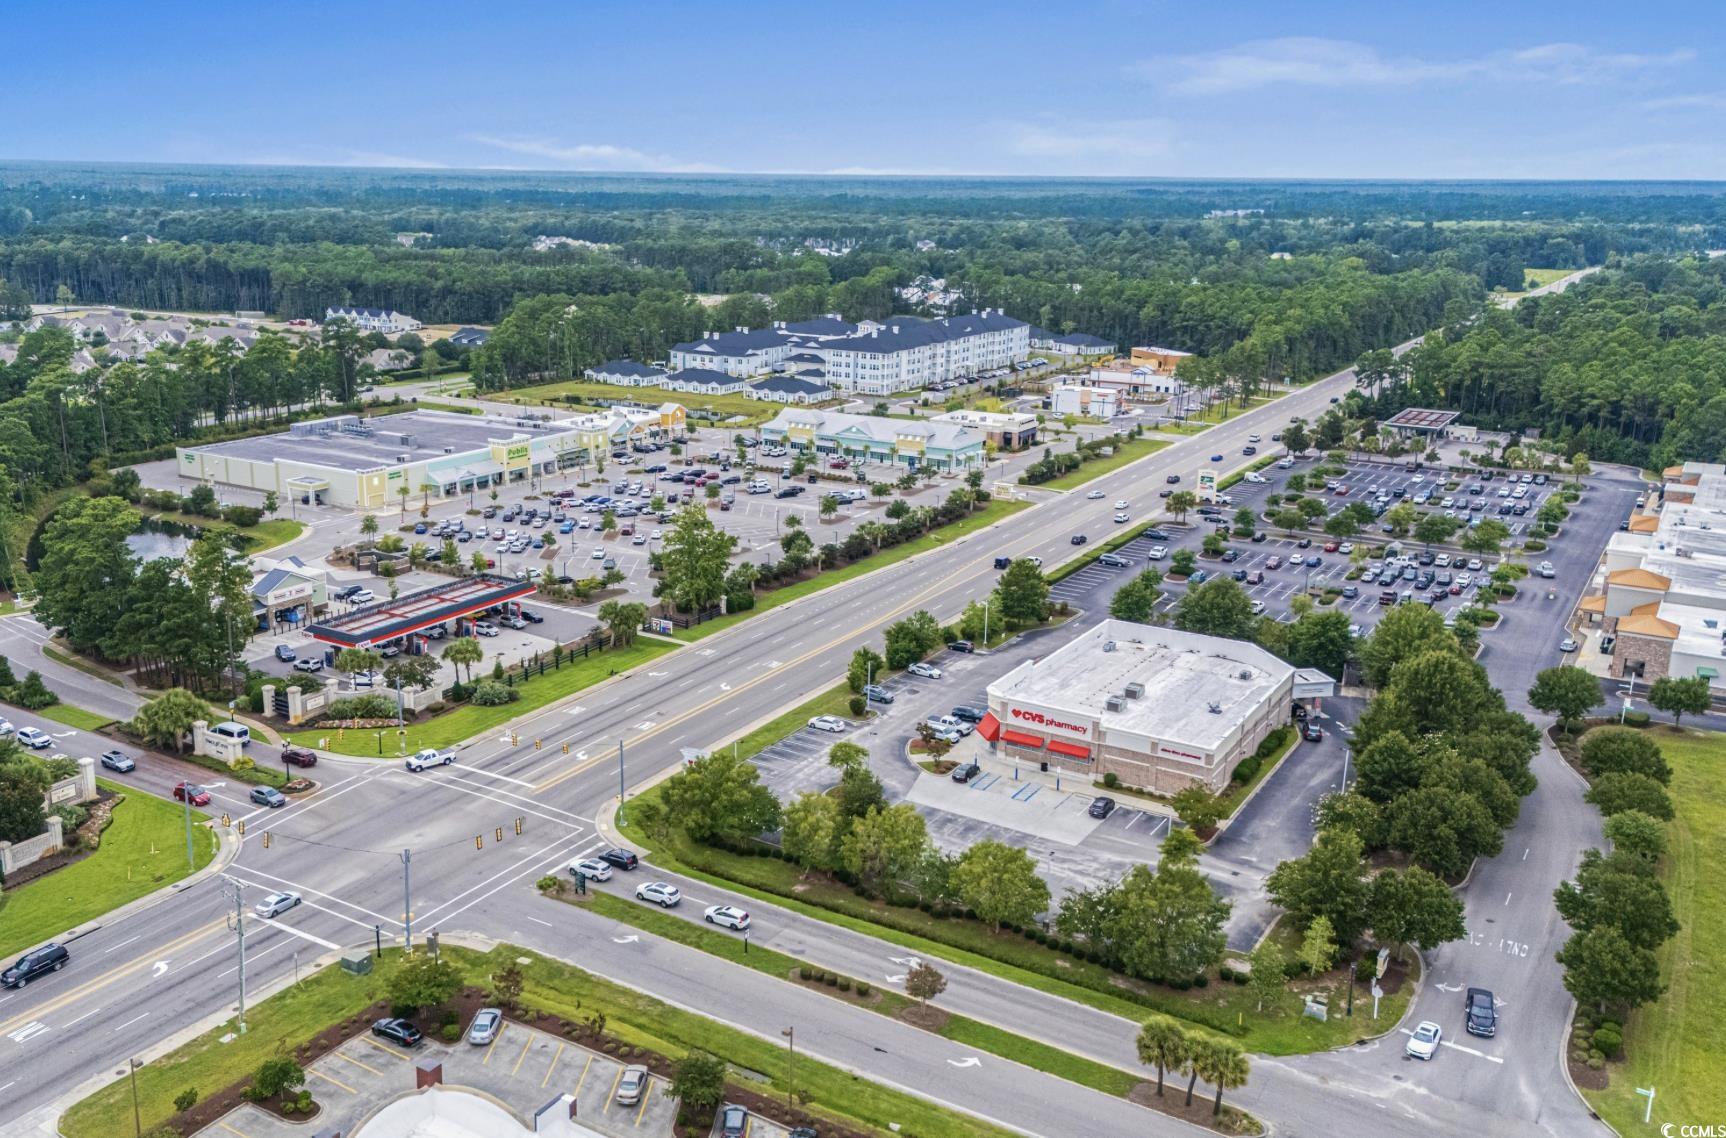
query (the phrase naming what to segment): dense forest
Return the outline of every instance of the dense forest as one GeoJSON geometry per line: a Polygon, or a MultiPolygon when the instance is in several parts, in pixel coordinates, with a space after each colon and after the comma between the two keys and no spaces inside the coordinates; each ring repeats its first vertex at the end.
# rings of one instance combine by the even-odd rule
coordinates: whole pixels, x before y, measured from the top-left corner
{"type": "Polygon", "coordinates": [[[1447,407],[1464,412],[1468,422],[1499,430],[1538,430],[1566,455],[1581,451],[1595,460],[1656,467],[1687,459],[1726,462],[1726,259],[1686,260],[1643,258],[1594,274],[1562,293],[1532,298],[1508,310],[1491,307],[1469,320],[1431,336],[1392,367],[1377,369],[1366,378],[1380,418],[1406,406],[1447,407]]]}

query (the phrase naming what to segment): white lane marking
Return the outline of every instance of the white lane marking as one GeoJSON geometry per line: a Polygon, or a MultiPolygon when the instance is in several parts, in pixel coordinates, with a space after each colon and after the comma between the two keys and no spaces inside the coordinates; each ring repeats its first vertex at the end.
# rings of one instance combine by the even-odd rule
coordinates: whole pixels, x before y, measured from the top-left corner
{"type": "Polygon", "coordinates": [[[15,1042],[20,1044],[48,1030],[49,1026],[39,1021],[33,1021],[10,1033],[9,1037],[15,1042]]]}
{"type": "MultiPolygon", "coordinates": [[[[315,896],[360,912],[384,922],[400,925],[401,921],[387,916],[327,893],[263,871],[251,866],[244,866],[243,872],[261,877],[287,887],[301,894],[303,898],[308,895],[315,896]]],[[[230,870],[224,876],[239,877],[235,870],[230,870]]],[[[256,885],[261,888],[268,888],[268,886],[249,881],[245,883],[256,885]]],[[[355,922],[368,925],[368,922],[355,922]]]]}
{"type": "Polygon", "coordinates": [[[142,934],[139,934],[122,941],[104,950],[103,954],[109,953],[123,947],[140,939],[142,934]]]}
{"type": "Polygon", "coordinates": [[[538,918],[529,916],[528,919],[547,927],[554,927],[551,922],[545,921],[538,918]]]}
{"type": "MultiPolygon", "coordinates": [[[[542,873],[561,862],[566,863],[584,858],[601,849],[607,847],[608,843],[601,841],[595,841],[582,848],[571,851],[568,847],[554,853],[531,866],[525,872],[526,877],[542,873]]],[[[493,893],[507,886],[514,876],[524,876],[519,872],[492,889],[487,890],[464,905],[446,914],[442,919],[449,921],[468,909],[482,902],[493,893]]]]}
{"type": "Polygon", "coordinates": [[[453,764],[457,769],[531,788],[536,784],[489,770],[484,768],[465,764],[453,764]]]}
{"type": "Polygon", "coordinates": [[[127,1027],[138,1022],[147,1017],[150,1013],[146,1012],[117,1026],[112,1030],[115,1034],[127,1027]]]}
{"type": "MultiPolygon", "coordinates": [[[[579,832],[565,835],[516,860],[509,865],[419,916],[421,927],[432,927],[435,923],[432,918],[468,896],[477,892],[481,895],[461,908],[444,916],[443,920],[448,921],[456,914],[507,885],[509,880],[523,872],[522,867],[535,865],[547,859],[548,851],[558,849],[558,853],[549,855],[553,860],[568,857],[561,847],[565,848],[583,839],[583,834],[579,832]]],[[[589,849],[598,847],[590,840],[589,849]]]]}

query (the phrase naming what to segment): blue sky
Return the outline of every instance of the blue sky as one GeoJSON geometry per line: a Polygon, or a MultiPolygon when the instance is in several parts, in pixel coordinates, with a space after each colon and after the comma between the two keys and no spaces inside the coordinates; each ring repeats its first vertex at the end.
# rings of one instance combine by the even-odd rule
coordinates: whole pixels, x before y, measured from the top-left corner
{"type": "Polygon", "coordinates": [[[1714,5],[1663,2],[1611,3],[1209,0],[1205,2],[923,3],[606,3],[524,0],[257,4],[178,0],[10,0],[4,11],[12,37],[0,82],[0,158],[639,171],[841,172],[1254,177],[1726,178],[1726,34],[1714,5]]]}

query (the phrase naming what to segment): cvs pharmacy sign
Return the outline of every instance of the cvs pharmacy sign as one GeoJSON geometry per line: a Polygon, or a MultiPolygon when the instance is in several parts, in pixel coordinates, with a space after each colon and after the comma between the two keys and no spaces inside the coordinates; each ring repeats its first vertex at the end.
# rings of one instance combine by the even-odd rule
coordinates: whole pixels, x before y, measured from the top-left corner
{"type": "Polygon", "coordinates": [[[1089,727],[1059,720],[1041,712],[1015,708],[1010,712],[1013,717],[1045,727],[1063,730],[1082,735],[1088,735],[1089,727]]]}

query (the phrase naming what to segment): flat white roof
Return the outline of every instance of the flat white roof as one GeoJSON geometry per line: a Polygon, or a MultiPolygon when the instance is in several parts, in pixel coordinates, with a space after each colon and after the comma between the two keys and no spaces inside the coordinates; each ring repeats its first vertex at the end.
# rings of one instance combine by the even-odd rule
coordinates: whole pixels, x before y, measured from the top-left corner
{"type": "Polygon", "coordinates": [[[991,698],[1033,703],[1085,715],[1098,721],[1106,738],[1113,731],[1132,732],[1210,752],[1224,744],[1244,720],[1257,711],[1295,675],[1294,667],[1251,643],[1109,618],[1044,658],[1025,663],[987,688],[991,698]],[[1106,701],[1134,682],[1144,685],[1143,698],[1125,700],[1123,711],[1108,711],[1106,701]]]}

